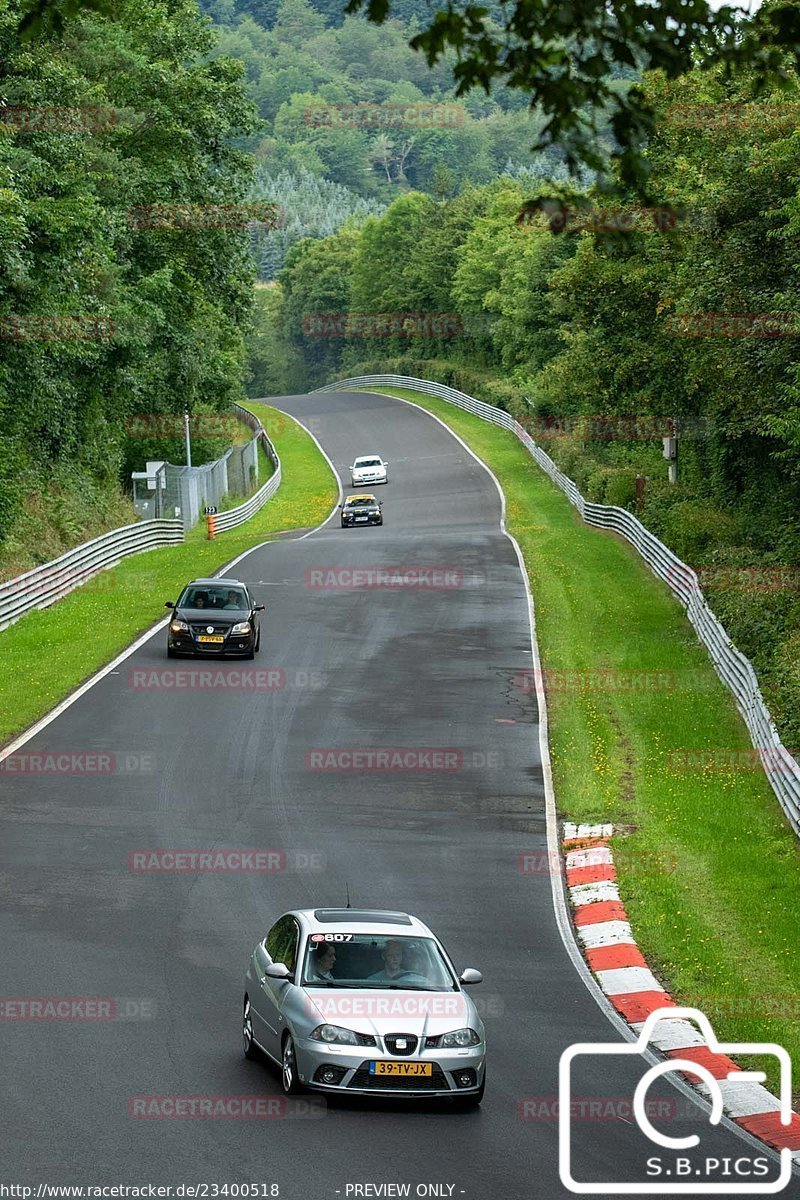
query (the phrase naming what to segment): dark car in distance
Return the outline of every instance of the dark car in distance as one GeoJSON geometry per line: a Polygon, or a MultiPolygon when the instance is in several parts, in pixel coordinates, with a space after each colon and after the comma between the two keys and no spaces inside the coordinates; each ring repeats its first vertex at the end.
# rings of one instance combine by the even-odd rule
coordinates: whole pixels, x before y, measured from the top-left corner
{"type": "Polygon", "coordinates": [[[167,637],[167,655],[172,658],[182,654],[209,656],[233,656],[251,659],[260,648],[260,628],[258,614],[264,610],[264,605],[255,603],[246,585],[235,579],[196,579],[185,586],[176,604],[168,600],[165,606],[173,610],[167,637]]]}
{"type": "Polygon", "coordinates": [[[341,527],[349,527],[359,524],[383,525],[382,504],[373,494],[348,495],[341,507],[341,527]]]}

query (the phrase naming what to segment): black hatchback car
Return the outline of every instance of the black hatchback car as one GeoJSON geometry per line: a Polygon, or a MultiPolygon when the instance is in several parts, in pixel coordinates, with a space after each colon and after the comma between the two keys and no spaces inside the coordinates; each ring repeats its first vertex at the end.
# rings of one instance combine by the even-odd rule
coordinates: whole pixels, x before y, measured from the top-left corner
{"type": "Polygon", "coordinates": [[[260,647],[260,630],[258,614],[264,610],[265,605],[255,604],[247,587],[236,579],[197,579],[187,584],[176,603],[169,601],[164,605],[174,611],[168,628],[167,655],[173,657],[182,654],[210,656],[234,656],[252,659],[260,647]]]}
{"type": "Polygon", "coordinates": [[[341,509],[341,527],[348,527],[359,524],[383,525],[382,504],[373,494],[348,495],[341,509]]]}

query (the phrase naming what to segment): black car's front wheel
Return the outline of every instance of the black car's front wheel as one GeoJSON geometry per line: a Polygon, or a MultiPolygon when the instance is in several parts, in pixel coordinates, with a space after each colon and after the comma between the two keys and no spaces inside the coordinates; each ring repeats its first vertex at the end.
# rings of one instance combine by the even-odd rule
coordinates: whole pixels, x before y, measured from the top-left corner
{"type": "Polygon", "coordinates": [[[295,1048],[291,1034],[287,1033],[284,1038],[282,1053],[281,1078],[284,1094],[289,1095],[296,1095],[303,1090],[298,1078],[295,1048]]]}

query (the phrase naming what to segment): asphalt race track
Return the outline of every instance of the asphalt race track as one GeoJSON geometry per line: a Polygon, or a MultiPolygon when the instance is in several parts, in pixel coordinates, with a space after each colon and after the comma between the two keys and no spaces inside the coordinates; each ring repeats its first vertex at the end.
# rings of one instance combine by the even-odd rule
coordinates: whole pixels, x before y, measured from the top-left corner
{"type": "MultiPolygon", "coordinates": [[[[557,929],[550,887],[535,694],[519,682],[532,663],[527,597],[513,545],[500,529],[501,501],[491,477],[443,427],[421,411],[383,396],[321,394],[274,401],[314,431],[350,489],[347,467],[355,455],[376,450],[391,462],[382,528],[340,529],[337,516],[310,536],[280,539],[252,552],[233,571],[265,604],[261,652],[254,664],[226,662],[219,669],[272,669],[273,690],[171,687],[169,671],[198,664],[167,661],[162,630],[17,752],[65,751],[113,755],[113,772],[72,776],[20,773],[0,775],[0,993],[5,997],[108,998],[112,1020],[0,1020],[2,1177],[25,1184],[278,1184],[280,1196],[306,1200],[393,1193],[353,1190],[353,1185],[409,1184],[410,1194],[550,1200],[568,1195],[558,1178],[558,1061],[563,1048],[576,1041],[608,1042],[618,1037],[576,972],[557,929]],[[460,1114],[409,1103],[276,1101],[271,1119],[136,1117],[132,1097],[279,1097],[278,1072],[241,1056],[240,1023],[243,972],[253,946],[286,908],[344,904],[348,887],[353,906],[408,909],[434,928],[459,966],[481,968],[485,981],[471,993],[482,1007],[489,1041],[487,1093],[481,1110],[460,1114]],[[155,848],[202,850],[223,847],[280,851],[281,870],[145,873],[131,868],[135,852],[155,848]],[[319,587],[319,581],[351,583],[350,570],[394,567],[442,569],[415,588],[319,587]],[[348,753],[355,747],[411,750],[422,755],[418,770],[348,770],[348,753]],[[543,869],[523,874],[519,856],[539,851],[543,869]]],[[[645,1157],[656,1152],[626,1119],[576,1121],[576,1176],[641,1182],[645,1157]]],[[[642,1062],[594,1062],[576,1087],[578,1097],[630,1098],[642,1062]]],[[[704,1115],[666,1082],[653,1090],[672,1135],[702,1131],[704,1115]]],[[[718,1157],[754,1155],[753,1145],[722,1126],[704,1135],[703,1147],[718,1157]]]]}

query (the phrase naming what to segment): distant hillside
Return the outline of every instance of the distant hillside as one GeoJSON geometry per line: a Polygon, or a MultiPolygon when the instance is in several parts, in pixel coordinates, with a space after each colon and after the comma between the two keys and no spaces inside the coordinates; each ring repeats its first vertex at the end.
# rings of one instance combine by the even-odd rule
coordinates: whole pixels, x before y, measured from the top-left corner
{"type": "Polygon", "coordinates": [[[244,62],[249,93],[261,115],[263,127],[242,143],[269,175],[310,173],[337,183],[363,198],[389,204],[399,193],[414,189],[442,198],[456,194],[466,182],[481,184],[497,177],[508,164],[549,174],[561,164],[560,152],[531,153],[544,121],[529,110],[523,93],[499,87],[490,98],[478,91],[455,101],[451,57],[431,68],[407,43],[431,11],[421,0],[400,0],[399,16],[378,28],[360,16],[343,17],[341,0],[204,0],[201,6],[216,24],[218,52],[244,62]]]}

